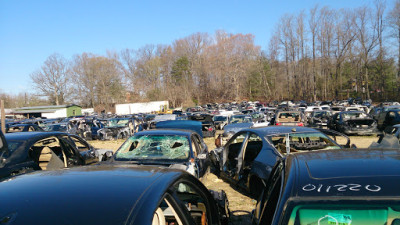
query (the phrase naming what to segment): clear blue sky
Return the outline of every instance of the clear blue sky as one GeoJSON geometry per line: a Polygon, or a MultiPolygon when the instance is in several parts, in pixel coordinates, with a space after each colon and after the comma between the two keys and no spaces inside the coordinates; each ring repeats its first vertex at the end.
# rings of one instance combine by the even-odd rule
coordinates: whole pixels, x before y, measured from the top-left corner
{"type": "MultiPolygon", "coordinates": [[[[316,4],[329,6],[333,8],[353,8],[372,2],[360,0],[265,0],[261,1],[245,0],[231,0],[227,1],[217,0],[204,1],[200,0],[163,0],[155,1],[149,0],[127,1],[117,0],[112,1],[92,0],[0,0],[0,92],[15,94],[22,92],[33,92],[29,74],[40,68],[47,57],[53,53],[58,53],[70,60],[73,55],[88,52],[99,54],[105,54],[107,50],[118,51],[127,48],[136,49],[148,44],[169,44],[173,41],[197,32],[207,32],[212,35],[216,30],[221,29],[231,33],[251,33],[255,35],[255,43],[265,49],[271,33],[280,17],[286,13],[294,13],[303,9],[307,11],[316,4]]],[[[388,0],[388,6],[393,5],[393,0],[388,0]]]]}

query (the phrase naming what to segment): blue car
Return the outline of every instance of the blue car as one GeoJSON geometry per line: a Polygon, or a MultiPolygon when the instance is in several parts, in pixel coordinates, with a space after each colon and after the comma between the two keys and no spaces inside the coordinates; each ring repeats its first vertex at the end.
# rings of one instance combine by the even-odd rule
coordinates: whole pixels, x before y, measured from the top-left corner
{"type": "Polygon", "coordinates": [[[100,165],[98,166],[90,166],[54,171],[41,171],[16,177],[0,183],[0,197],[2,201],[0,208],[0,220],[6,224],[133,224],[138,225],[185,224],[203,224],[216,225],[227,224],[229,217],[228,201],[224,192],[209,191],[201,182],[189,174],[183,171],[150,166],[125,165],[115,166],[100,165]]]}
{"type": "Polygon", "coordinates": [[[199,134],[193,131],[185,130],[174,130],[152,130],[139,132],[126,140],[108,162],[112,164],[132,164],[157,165],[166,167],[182,169],[199,178],[203,177],[208,171],[210,161],[207,146],[199,134]]]}
{"type": "Polygon", "coordinates": [[[259,201],[253,213],[253,225],[269,224],[274,225],[293,225],[318,224],[322,225],[333,224],[371,224],[375,225],[379,224],[396,225],[400,223],[400,196],[398,191],[400,187],[400,155],[398,149],[348,149],[344,151],[332,150],[293,154],[277,163],[259,201]]]}
{"type": "Polygon", "coordinates": [[[344,148],[337,143],[325,134],[318,130],[306,127],[274,126],[267,127],[244,129],[233,135],[225,145],[211,151],[210,156],[212,166],[212,170],[216,175],[229,182],[232,186],[257,199],[265,186],[265,182],[267,181],[274,166],[278,160],[289,154],[295,154],[298,152],[307,152],[316,150],[339,149],[344,148]]]}

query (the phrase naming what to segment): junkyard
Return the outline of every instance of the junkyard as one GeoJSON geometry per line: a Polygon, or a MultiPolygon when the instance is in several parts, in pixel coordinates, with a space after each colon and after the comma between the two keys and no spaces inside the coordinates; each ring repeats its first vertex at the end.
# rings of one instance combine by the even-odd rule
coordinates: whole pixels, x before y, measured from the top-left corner
{"type": "Polygon", "coordinates": [[[83,224],[188,225],[396,225],[400,224],[400,40],[400,0],[304,1],[291,0],[275,1],[79,1],[23,1],[0,1],[0,200],[0,224],[83,224]]]}
{"type": "MultiPolygon", "coordinates": [[[[254,208],[257,201],[243,194],[236,190],[213,174],[209,174],[208,176],[201,180],[205,184],[207,188],[215,190],[224,190],[227,194],[229,201],[229,206],[232,214],[231,219],[231,224],[251,224],[251,213],[254,208]]],[[[98,148],[112,149],[112,150],[116,151],[120,146],[123,142],[123,140],[116,140],[114,141],[109,141],[105,142],[99,141],[90,141],[89,143],[98,148]]],[[[374,136],[373,137],[353,136],[352,135],[351,139],[353,143],[361,148],[367,148],[373,142],[378,140],[378,138],[374,136]]],[[[206,138],[205,141],[209,149],[215,148],[214,139],[210,138],[206,138]]]]}

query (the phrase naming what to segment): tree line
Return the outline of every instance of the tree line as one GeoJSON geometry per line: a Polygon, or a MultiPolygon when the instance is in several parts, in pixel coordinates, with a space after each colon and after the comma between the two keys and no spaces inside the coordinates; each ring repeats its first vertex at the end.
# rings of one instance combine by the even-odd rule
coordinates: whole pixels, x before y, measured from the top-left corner
{"type": "MultiPolygon", "coordinates": [[[[172,107],[187,106],[215,102],[250,100],[259,100],[264,101],[288,99],[313,101],[317,100],[340,99],[359,96],[372,100],[398,99],[400,70],[400,0],[396,0],[391,8],[387,8],[387,3],[382,0],[376,0],[371,7],[365,6],[352,9],[335,9],[317,6],[297,13],[282,16],[276,25],[265,50],[254,44],[254,34],[234,34],[219,30],[211,35],[207,33],[196,33],[174,41],[168,45],[147,45],[138,49],[126,49],[119,52],[109,52],[105,55],[86,53],[79,54],[67,59],[57,53],[50,55],[39,69],[30,75],[38,95],[47,97],[47,103],[54,104],[75,103],[85,107],[93,107],[98,111],[112,109],[114,104],[119,103],[159,100],[169,100],[172,107]]],[[[20,95],[18,102],[27,104],[26,96],[20,95]]],[[[27,103],[33,104],[44,99],[37,97],[27,103]]]]}

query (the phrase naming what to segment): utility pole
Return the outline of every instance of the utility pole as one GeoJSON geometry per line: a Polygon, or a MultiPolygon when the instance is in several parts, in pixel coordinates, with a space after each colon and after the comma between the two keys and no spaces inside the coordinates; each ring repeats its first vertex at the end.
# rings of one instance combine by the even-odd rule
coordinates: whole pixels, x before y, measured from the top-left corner
{"type": "Polygon", "coordinates": [[[5,113],[4,104],[4,100],[1,100],[1,130],[3,133],[4,134],[6,132],[5,127],[6,123],[5,125],[5,113]]]}

